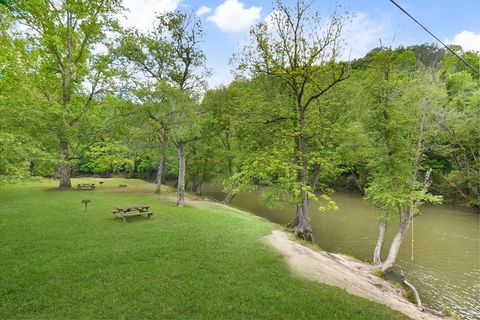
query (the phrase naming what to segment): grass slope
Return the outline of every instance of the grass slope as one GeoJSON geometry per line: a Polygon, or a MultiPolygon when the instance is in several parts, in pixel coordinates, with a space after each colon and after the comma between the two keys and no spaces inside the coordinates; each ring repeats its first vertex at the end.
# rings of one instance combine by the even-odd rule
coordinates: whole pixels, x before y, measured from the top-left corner
{"type": "MultiPolygon", "coordinates": [[[[151,193],[152,185],[136,180],[105,180],[104,188],[93,191],[54,191],[57,182],[47,181],[2,187],[0,191],[0,298],[0,319],[225,319],[406,319],[403,315],[384,306],[348,294],[340,289],[302,280],[291,276],[281,256],[264,245],[261,240],[274,227],[266,221],[212,205],[201,208],[177,208],[173,203],[158,201],[158,196],[151,193]],[[130,219],[127,223],[113,219],[111,212],[113,206],[148,203],[155,214],[151,220],[141,217],[130,219]],[[80,201],[87,197],[93,201],[85,212],[80,201]],[[128,184],[127,190],[120,192],[117,186],[122,183],[128,184]]],[[[73,183],[93,181],[86,179],[75,179],[73,183]]]]}

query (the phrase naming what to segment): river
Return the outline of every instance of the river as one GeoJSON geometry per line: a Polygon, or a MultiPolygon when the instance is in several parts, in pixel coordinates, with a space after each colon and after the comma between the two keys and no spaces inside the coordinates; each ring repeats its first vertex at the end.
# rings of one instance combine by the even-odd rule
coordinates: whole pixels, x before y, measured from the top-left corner
{"type": "MultiPolygon", "coordinates": [[[[479,215],[468,208],[448,205],[424,205],[421,209],[421,215],[415,218],[411,228],[401,247],[397,263],[405,272],[408,278],[417,288],[424,304],[441,311],[448,309],[464,319],[480,319],[480,282],[479,215]],[[414,240],[412,261],[412,230],[414,240]]],[[[311,223],[316,241],[323,250],[347,254],[365,261],[371,261],[377,235],[379,210],[362,199],[360,195],[353,193],[337,192],[332,196],[339,209],[335,211],[319,212],[317,202],[310,203],[311,223]]],[[[259,202],[259,191],[251,193],[239,194],[232,201],[231,206],[251,212],[279,224],[286,225],[293,218],[294,207],[290,205],[275,209],[268,209],[259,202]]],[[[212,184],[203,188],[204,194],[221,201],[225,196],[218,185],[212,184]]],[[[391,220],[387,231],[385,255],[398,224],[397,220],[391,220]]]]}

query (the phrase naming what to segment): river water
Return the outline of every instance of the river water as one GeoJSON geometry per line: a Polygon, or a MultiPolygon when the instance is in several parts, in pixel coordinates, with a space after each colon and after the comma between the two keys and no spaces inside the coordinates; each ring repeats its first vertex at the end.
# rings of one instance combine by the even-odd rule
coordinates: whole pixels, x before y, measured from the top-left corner
{"type": "MultiPolygon", "coordinates": [[[[479,215],[468,208],[446,205],[424,205],[421,209],[421,215],[414,219],[413,226],[402,244],[397,263],[405,272],[408,278],[417,288],[424,304],[441,311],[448,309],[464,319],[480,319],[480,270],[479,215]],[[412,259],[412,228],[414,242],[412,259]]],[[[340,208],[336,211],[319,212],[318,208],[319,204],[314,202],[310,203],[310,212],[311,222],[316,242],[326,251],[348,254],[364,261],[371,261],[377,235],[379,210],[366,202],[358,194],[352,193],[337,192],[332,197],[340,208]]],[[[266,218],[273,222],[284,225],[291,221],[294,213],[294,207],[290,205],[280,208],[268,209],[259,202],[259,191],[237,195],[233,200],[231,205],[266,218]]],[[[219,191],[221,187],[212,184],[203,188],[204,194],[218,200],[223,200],[225,194],[219,191]]],[[[387,230],[386,243],[384,250],[385,256],[398,224],[397,220],[392,220],[387,230]]]]}

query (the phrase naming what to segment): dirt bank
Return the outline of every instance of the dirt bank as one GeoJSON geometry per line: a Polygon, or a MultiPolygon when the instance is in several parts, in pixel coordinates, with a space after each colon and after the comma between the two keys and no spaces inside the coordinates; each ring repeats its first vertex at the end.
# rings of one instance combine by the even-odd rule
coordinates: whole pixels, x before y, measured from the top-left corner
{"type": "Polygon", "coordinates": [[[287,263],[294,274],[305,278],[345,289],[348,293],[363,297],[388,306],[393,309],[401,312],[414,319],[446,319],[429,311],[421,311],[413,304],[406,299],[401,289],[395,287],[390,283],[372,274],[374,267],[370,265],[341,254],[334,254],[311,249],[293,240],[290,234],[279,230],[274,230],[270,235],[265,238],[265,242],[284,256],[287,263]]]}

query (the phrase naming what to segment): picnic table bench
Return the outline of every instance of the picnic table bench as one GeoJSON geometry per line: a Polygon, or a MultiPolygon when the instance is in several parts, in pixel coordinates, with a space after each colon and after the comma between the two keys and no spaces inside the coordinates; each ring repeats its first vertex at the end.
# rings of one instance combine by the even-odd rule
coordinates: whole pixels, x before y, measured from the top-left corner
{"type": "Polygon", "coordinates": [[[77,190],[94,190],[95,188],[95,184],[91,184],[85,183],[83,184],[77,184],[77,190]]]}
{"type": "Polygon", "coordinates": [[[149,211],[149,205],[129,205],[131,206],[119,207],[115,207],[115,211],[114,209],[112,212],[116,218],[122,218],[125,223],[127,217],[136,216],[146,216],[148,219],[154,213],[149,211]]]}

